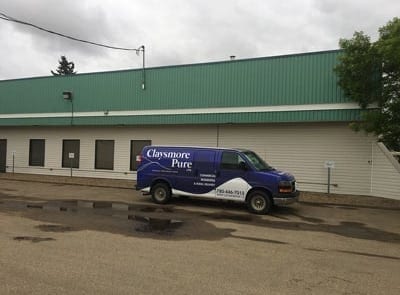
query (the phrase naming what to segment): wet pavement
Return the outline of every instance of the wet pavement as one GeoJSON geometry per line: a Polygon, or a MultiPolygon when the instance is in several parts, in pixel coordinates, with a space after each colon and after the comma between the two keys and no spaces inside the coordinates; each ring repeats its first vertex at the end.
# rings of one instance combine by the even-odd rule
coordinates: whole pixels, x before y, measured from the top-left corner
{"type": "MultiPolygon", "coordinates": [[[[34,202],[22,199],[14,200],[5,198],[3,193],[3,199],[0,204],[0,210],[11,212],[17,212],[21,216],[30,218],[34,220],[65,224],[65,226],[54,226],[54,228],[67,228],[71,230],[102,230],[108,229],[109,232],[132,236],[147,237],[142,233],[151,233],[149,237],[162,239],[168,235],[168,239],[221,239],[233,236],[225,229],[220,230],[210,225],[209,220],[234,222],[259,227],[266,227],[272,229],[329,233],[346,237],[400,244],[400,233],[392,232],[372,227],[362,222],[346,221],[341,221],[336,224],[329,224],[325,219],[302,215],[299,207],[276,207],[269,216],[259,216],[248,213],[238,204],[221,204],[225,207],[238,212],[226,212],[219,209],[221,205],[216,202],[193,200],[176,200],[174,205],[161,206],[148,204],[144,205],[105,201],[75,200],[38,200],[34,202]],[[201,207],[213,206],[217,210],[213,212],[194,212],[185,210],[184,205],[194,203],[201,207]],[[191,231],[195,228],[196,232],[191,231]]],[[[328,208],[339,210],[349,210],[345,206],[328,206],[328,208]]],[[[300,205],[303,209],[309,207],[306,205],[300,205]]],[[[49,224],[47,228],[52,228],[49,224]]]]}
{"type": "Polygon", "coordinates": [[[267,216],[249,214],[243,204],[177,198],[167,205],[157,205],[133,190],[65,185],[62,190],[55,184],[0,181],[0,266],[0,275],[7,283],[0,287],[0,294],[42,294],[46,293],[87,294],[130,294],[134,291],[143,294],[189,294],[219,293],[234,294],[264,294],[268,293],[299,294],[399,294],[398,275],[400,271],[400,210],[368,208],[364,206],[340,204],[303,203],[288,207],[277,207],[267,216]],[[73,276],[77,287],[69,285],[73,276]],[[156,284],[152,283],[155,276],[159,279],[156,284]],[[36,272],[33,280],[31,271],[36,272]],[[60,262],[64,270],[60,272],[60,262]],[[90,268],[87,273],[81,271],[90,268]]]}

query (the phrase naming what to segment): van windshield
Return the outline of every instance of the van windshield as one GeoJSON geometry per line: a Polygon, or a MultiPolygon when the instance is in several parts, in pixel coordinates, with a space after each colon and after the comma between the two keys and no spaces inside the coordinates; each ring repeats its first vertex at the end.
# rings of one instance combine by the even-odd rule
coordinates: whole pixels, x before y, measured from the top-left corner
{"type": "Polygon", "coordinates": [[[251,151],[244,151],[243,153],[246,157],[258,171],[268,171],[275,170],[274,168],[270,166],[262,159],[255,153],[251,151]]]}

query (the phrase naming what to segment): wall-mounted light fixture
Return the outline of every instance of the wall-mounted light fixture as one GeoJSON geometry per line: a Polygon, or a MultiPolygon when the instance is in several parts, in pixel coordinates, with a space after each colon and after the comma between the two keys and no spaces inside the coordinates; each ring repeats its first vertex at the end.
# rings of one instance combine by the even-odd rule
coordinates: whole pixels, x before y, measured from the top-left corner
{"type": "Polygon", "coordinates": [[[63,99],[68,100],[72,100],[72,92],[70,91],[63,91],[63,99]]]}
{"type": "Polygon", "coordinates": [[[74,112],[73,99],[72,100],[73,96],[73,95],[72,91],[64,91],[62,92],[63,96],[63,99],[67,101],[70,101],[71,103],[71,117],[70,124],[72,127],[73,123],[74,112]]]}

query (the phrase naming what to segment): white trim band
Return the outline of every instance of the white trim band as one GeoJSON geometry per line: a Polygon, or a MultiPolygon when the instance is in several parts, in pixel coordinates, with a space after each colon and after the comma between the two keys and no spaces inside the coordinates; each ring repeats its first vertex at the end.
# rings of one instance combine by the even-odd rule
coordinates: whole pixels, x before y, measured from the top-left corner
{"type": "MultiPolygon", "coordinates": [[[[272,112],[303,111],[339,110],[343,110],[360,109],[359,105],[355,103],[341,103],[337,104],[315,104],[293,105],[266,106],[246,107],[232,107],[210,108],[173,109],[139,110],[115,111],[111,111],[107,110],[103,111],[83,112],[74,112],[72,117],[102,117],[125,116],[137,116],[160,115],[184,115],[207,114],[245,113],[272,112]]],[[[0,119],[31,118],[48,118],[71,117],[71,112],[61,112],[59,113],[30,113],[8,114],[0,114],[0,119]]]]}

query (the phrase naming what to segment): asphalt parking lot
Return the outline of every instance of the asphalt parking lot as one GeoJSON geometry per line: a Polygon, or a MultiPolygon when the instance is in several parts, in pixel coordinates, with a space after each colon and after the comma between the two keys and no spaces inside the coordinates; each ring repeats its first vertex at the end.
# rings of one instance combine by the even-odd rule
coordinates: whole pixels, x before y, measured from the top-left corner
{"type": "Polygon", "coordinates": [[[260,216],[250,214],[243,205],[188,199],[176,199],[170,204],[163,206],[153,204],[150,199],[131,189],[19,181],[0,178],[0,294],[400,294],[400,209],[376,208],[369,206],[310,202],[275,208],[270,215],[260,216]]]}

